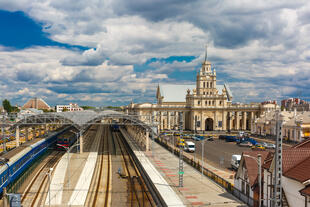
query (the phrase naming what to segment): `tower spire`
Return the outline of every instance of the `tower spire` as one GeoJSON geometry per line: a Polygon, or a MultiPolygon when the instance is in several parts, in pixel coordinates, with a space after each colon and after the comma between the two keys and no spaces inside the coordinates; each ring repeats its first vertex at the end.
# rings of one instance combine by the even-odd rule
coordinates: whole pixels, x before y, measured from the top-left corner
{"type": "Polygon", "coordinates": [[[207,53],[208,45],[206,44],[205,59],[206,62],[207,60],[207,53]]]}

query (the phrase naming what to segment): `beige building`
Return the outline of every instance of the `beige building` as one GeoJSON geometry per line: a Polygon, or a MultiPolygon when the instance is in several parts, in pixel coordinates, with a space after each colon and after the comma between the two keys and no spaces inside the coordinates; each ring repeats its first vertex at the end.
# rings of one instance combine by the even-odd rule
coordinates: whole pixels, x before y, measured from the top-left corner
{"type": "MultiPolygon", "coordinates": [[[[294,110],[296,111],[280,111],[278,119],[282,121],[282,131],[283,139],[295,142],[300,142],[307,138],[310,138],[310,112],[308,111],[303,112],[294,110]]],[[[260,135],[271,136],[276,136],[276,119],[277,119],[275,111],[266,111],[257,118],[254,122],[254,126],[251,133],[260,135]]]]}
{"type": "Polygon", "coordinates": [[[219,130],[252,130],[255,118],[260,116],[264,111],[271,110],[279,107],[275,104],[263,104],[259,103],[245,104],[240,103],[236,104],[232,103],[233,96],[227,84],[217,84],[216,73],[215,69],[212,70],[210,61],[205,60],[202,64],[201,68],[197,74],[196,85],[158,85],[156,94],[157,102],[156,104],[146,103],[136,104],[132,103],[122,108],[128,114],[137,115],[143,121],[151,123],[152,121],[158,124],[159,130],[174,129],[178,128],[180,118],[182,115],[184,128],[186,130],[208,131],[219,130]]]}

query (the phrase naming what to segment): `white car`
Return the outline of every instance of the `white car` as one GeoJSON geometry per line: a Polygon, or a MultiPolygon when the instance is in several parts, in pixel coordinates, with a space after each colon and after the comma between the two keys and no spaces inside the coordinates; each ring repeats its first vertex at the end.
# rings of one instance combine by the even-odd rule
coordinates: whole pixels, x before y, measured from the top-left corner
{"type": "Polygon", "coordinates": [[[241,158],[241,155],[232,155],[231,162],[231,168],[235,170],[237,170],[239,166],[241,158]]]}
{"type": "Polygon", "coordinates": [[[264,146],[266,149],[275,149],[276,148],[275,144],[271,143],[265,143],[264,146]]]}
{"type": "Polygon", "coordinates": [[[190,141],[186,141],[185,143],[184,150],[188,152],[195,152],[195,143],[190,141]]]}

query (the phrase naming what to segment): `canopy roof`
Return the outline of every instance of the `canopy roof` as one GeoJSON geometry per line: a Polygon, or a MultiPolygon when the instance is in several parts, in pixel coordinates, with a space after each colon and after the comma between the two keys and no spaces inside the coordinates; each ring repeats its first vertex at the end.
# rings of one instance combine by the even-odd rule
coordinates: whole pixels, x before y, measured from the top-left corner
{"type": "Polygon", "coordinates": [[[123,124],[139,125],[146,129],[151,130],[151,126],[141,121],[136,117],[132,115],[127,115],[123,113],[115,111],[109,110],[98,112],[93,111],[89,110],[83,110],[85,111],[63,112],[52,112],[34,115],[26,115],[20,120],[10,128],[16,128],[17,125],[21,127],[25,126],[60,122],[64,124],[72,125],[79,130],[83,130],[87,128],[90,124],[94,124],[104,119],[109,118],[114,118],[123,120],[123,124]]]}

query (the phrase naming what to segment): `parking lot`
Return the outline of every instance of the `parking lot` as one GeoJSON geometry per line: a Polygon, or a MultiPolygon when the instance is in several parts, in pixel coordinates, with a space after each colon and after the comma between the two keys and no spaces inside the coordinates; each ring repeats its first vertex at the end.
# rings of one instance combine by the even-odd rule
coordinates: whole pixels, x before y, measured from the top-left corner
{"type": "MultiPolygon", "coordinates": [[[[196,158],[201,159],[202,153],[202,142],[204,142],[204,160],[213,166],[227,171],[231,171],[231,165],[230,163],[232,155],[237,154],[241,155],[243,151],[251,151],[253,150],[249,147],[241,147],[234,142],[227,142],[224,140],[219,140],[217,136],[215,136],[213,141],[206,141],[208,140],[200,141],[196,141],[192,139],[185,139],[185,141],[190,141],[194,142],[196,146],[196,150],[193,154],[196,158]]],[[[168,136],[167,139],[170,140],[170,144],[174,142],[176,145],[177,139],[177,138],[172,136],[168,136]]],[[[268,150],[271,151],[273,150],[268,150]]]]}

